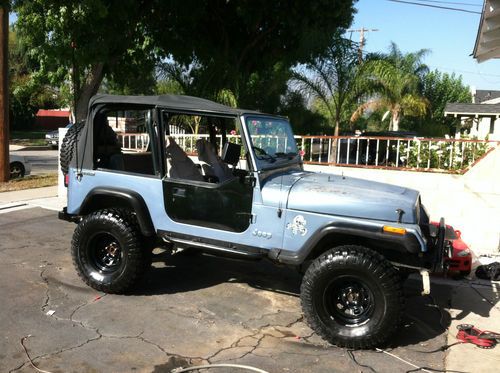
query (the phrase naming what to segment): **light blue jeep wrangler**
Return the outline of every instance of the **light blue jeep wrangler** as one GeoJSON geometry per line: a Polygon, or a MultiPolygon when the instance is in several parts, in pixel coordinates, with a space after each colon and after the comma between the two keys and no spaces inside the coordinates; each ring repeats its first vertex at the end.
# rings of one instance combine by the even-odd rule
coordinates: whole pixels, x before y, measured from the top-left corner
{"type": "Polygon", "coordinates": [[[304,314],[311,328],[332,344],[354,348],[369,348],[383,343],[399,325],[403,306],[402,278],[411,271],[421,271],[425,292],[429,291],[429,272],[441,270],[448,249],[445,244],[443,219],[437,232],[430,233],[429,219],[417,191],[390,185],[335,175],[305,171],[287,118],[227,107],[204,99],[185,96],[120,96],[98,95],[91,100],[87,120],[72,127],[65,138],[61,150],[61,163],[68,189],[68,203],[58,217],[77,223],[71,246],[74,265],[83,281],[97,290],[112,293],[121,293],[132,287],[151,262],[151,250],[158,245],[174,252],[187,249],[197,249],[206,253],[253,259],[265,259],[295,267],[304,273],[301,288],[301,300],[304,314]]]}

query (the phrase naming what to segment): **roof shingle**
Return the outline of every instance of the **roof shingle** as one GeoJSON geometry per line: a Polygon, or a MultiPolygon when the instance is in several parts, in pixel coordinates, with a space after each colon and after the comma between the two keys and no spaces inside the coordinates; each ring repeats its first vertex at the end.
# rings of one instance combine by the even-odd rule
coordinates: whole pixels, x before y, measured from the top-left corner
{"type": "Polygon", "coordinates": [[[445,107],[445,116],[448,115],[458,114],[467,115],[477,115],[475,114],[486,116],[484,115],[495,116],[500,115],[500,104],[483,104],[461,103],[448,103],[445,107]]]}

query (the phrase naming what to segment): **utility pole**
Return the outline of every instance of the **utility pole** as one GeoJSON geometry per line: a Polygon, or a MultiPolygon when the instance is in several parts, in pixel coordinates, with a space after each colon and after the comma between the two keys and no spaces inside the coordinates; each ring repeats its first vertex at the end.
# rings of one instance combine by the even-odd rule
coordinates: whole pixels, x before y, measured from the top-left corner
{"type": "Polygon", "coordinates": [[[4,182],[8,181],[10,176],[9,153],[9,95],[8,72],[8,44],[9,22],[9,1],[2,1],[0,4],[0,182],[4,182]]]}
{"type": "Polygon", "coordinates": [[[351,33],[351,39],[352,37],[352,33],[355,32],[359,32],[360,34],[360,42],[358,52],[358,60],[359,64],[361,64],[363,60],[363,51],[365,44],[365,32],[375,32],[380,30],[378,29],[368,29],[363,27],[360,29],[350,29],[346,31],[351,33]]]}
{"type": "Polygon", "coordinates": [[[79,118],[77,118],[77,105],[79,93],[79,75],[78,68],[75,55],[75,51],[77,46],[75,42],[73,41],[71,42],[72,54],[72,75],[73,97],[73,113],[74,121],[75,125],[77,123],[79,118]]]}

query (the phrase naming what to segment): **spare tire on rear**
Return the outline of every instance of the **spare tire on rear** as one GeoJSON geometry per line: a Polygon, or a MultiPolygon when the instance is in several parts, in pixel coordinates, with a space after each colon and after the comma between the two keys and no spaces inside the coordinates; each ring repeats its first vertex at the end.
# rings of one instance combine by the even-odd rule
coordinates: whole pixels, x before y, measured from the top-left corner
{"type": "Polygon", "coordinates": [[[84,126],[84,122],[78,122],[69,128],[62,142],[60,152],[60,162],[61,170],[65,176],[68,172],[70,163],[74,155],[76,147],[76,144],[80,137],[82,130],[84,126]]]}

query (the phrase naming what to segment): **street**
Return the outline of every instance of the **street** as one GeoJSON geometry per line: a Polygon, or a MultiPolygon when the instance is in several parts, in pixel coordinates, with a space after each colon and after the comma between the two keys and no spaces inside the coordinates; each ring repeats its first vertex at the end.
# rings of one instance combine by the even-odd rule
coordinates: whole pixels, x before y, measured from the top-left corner
{"type": "MultiPolygon", "coordinates": [[[[250,365],[272,372],[333,372],[372,371],[366,365],[379,372],[405,372],[415,368],[387,354],[374,351],[350,351],[328,345],[312,332],[304,322],[298,296],[300,277],[293,269],[275,266],[266,261],[246,262],[201,255],[178,254],[171,256],[156,250],[153,267],[135,290],[126,295],[106,295],[89,288],[78,278],[72,264],[69,247],[74,224],[57,220],[56,212],[38,208],[0,213],[0,296],[3,300],[0,310],[2,337],[0,344],[0,372],[33,372],[21,345],[21,338],[29,336],[24,342],[29,354],[39,368],[53,372],[170,372],[174,367],[206,363],[233,363],[250,365]]],[[[401,329],[383,349],[415,365],[432,369],[444,369],[445,353],[438,349],[446,344],[446,328],[451,317],[435,305],[436,300],[442,308],[450,302],[450,287],[433,285],[433,298],[419,296],[421,283],[409,279],[405,288],[407,299],[406,311],[401,329]]]]}
{"type": "Polygon", "coordinates": [[[32,167],[31,175],[37,175],[57,172],[58,166],[58,150],[20,150],[12,152],[14,154],[25,157],[27,161],[31,163],[32,167]]]}

